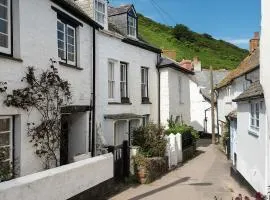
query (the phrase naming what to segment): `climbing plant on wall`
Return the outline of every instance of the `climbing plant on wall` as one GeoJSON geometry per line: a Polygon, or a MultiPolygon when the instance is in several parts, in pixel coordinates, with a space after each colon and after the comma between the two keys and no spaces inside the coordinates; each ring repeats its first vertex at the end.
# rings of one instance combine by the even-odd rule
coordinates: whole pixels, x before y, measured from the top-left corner
{"type": "Polygon", "coordinates": [[[19,89],[15,89],[8,95],[6,92],[7,89],[6,84],[0,92],[1,92],[6,94],[6,99],[4,101],[5,106],[12,106],[27,111],[30,117],[32,112],[37,112],[40,116],[41,120],[34,122],[27,122],[29,140],[34,146],[36,155],[40,157],[44,164],[44,168],[46,169],[59,166],[59,153],[61,133],[61,107],[70,104],[71,98],[70,85],[68,81],[63,80],[60,76],[53,60],[51,59],[51,63],[50,68],[39,75],[37,75],[34,67],[28,67],[24,77],[20,80],[26,83],[26,87],[19,89]]]}

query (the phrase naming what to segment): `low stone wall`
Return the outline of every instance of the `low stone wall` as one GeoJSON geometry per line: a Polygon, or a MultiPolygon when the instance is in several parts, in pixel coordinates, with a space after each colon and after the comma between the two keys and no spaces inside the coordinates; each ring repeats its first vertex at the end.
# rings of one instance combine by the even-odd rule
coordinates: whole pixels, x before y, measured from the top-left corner
{"type": "Polygon", "coordinates": [[[162,158],[163,157],[158,157],[154,158],[144,158],[143,157],[144,161],[139,161],[135,160],[136,164],[136,169],[139,182],[142,184],[150,183],[154,181],[163,175],[168,171],[168,162],[166,157],[162,158]]]}
{"type": "Polygon", "coordinates": [[[75,196],[80,193],[89,189],[109,179],[113,178],[113,154],[106,154],[104,155],[87,159],[63,166],[41,172],[22,177],[15,179],[6,182],[0,183],[0,200],[5,200],[65,200],[75,196]]]}

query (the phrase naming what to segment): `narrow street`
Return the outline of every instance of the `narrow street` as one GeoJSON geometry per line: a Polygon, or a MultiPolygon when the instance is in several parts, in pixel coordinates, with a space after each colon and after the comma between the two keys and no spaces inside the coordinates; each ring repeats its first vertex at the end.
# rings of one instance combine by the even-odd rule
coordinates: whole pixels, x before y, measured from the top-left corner
{"type": "Polygon", "coordinates": [[[149,200],[165,200],[163,199],[172,200],[213,200],[216,195],[218,200],[232,200],[232,198],[240,193],[244,195],[248,195],[248,192],[237,183],[230,175],[230,164],[223,153],[217,147],[210,144],[210,140],[203,140],[199,141],[198,148],[199,155],[186,163],[181,167],[169,173],[160,179],[148,185],[135,186],[111,198],[111,200],[138,200],[142,199],[149,200]]]}

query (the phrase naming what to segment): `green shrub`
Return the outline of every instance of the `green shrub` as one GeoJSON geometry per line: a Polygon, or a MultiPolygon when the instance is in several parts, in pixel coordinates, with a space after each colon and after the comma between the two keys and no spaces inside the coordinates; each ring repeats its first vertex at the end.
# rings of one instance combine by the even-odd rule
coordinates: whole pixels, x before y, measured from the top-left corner
{"type": "Polygon", "coordinates": [[[174,127],[170,128],[164,132],[167,134],[167,135],[180,133],[181,134],[183,139],[188,137],[192,136],[194,142],[195,141],[199,139],[199,135],[197,131],[192,127],[185,124],[181,125],[182,124],[176,124],[174,127]]]}
{"type": "Polygon", "coordinates": [[[139,149],[140,153],[147,157],[163,157],[165,154],[166,147],[167,143],[166,139],[164,137],[164,128],[152,123],[150,123],[143,127],[140,127],[133,132],[133,145],[141,147],[139,149]]]}

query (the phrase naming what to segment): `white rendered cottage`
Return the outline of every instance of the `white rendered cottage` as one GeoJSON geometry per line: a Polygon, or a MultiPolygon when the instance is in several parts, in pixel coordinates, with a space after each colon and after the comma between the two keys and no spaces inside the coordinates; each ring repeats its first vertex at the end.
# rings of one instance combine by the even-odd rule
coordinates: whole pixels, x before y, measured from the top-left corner
{"type": "MultiPolygon", "coordinates": [[[[0,20],[0,82],[7,82],[8,94],[14,89],[18,89],[23,87],[21,80],[24,75],[28,66],[34,66],[38,75],[42,70],[45,71],[49,67],[51,58],[57,61],[56,66],[61,77],[71,83],[72,101],[70,106],[63,108],[63,115],[66,120],[65,133],[65,144],[60,155],[61,164],[65,164],[73,161],[74,156],[89,152],[90,129],[89,125],[91,89],[91,77],[93,65],[93,41],[95,29],[101,27],[87,15],[71,0],[29,0],[25,1],[15,0],[5,0],[0,2],[0,10],[1,8],[0,20]]],[[[8,148],[10,153],[6,155],[6,161],[11,163],[19,176],[30,174],[39,171],[43,170],[43,164],[40,159],[35,153],[35,150],[27,134],[27,122],[35,122],[39,123],[40,117],[34,110],[28,112],[12,107],[6,107],[3,103],[4,95],[0,94],[0,148],[8,148]]]]}
{"type": "Polygon", "coordinates": [[[97,0],[78,0],[79,5],[91,16],[95,16],[95,20],[103,26],[104,30],[98,32],[96,40],[97,43],[96,58],[97,65],[96,70],[96,108],[95,121],[97,139],[101,137],[102,142],[107,145],[112,145],[116,146],[122,144],[124,140],[132,141],[132,130],[137,127],[148,122],[149,120],[158,123],[158,75],[156,67],[161,50],[151,46],[138,38],[138,17],[133,5],[126,5],[115,8],[107,5],[107,1],[97,0]]]}
{"type": "Polygon", "coordinates": [[[243,178],[251,185],[254,190],[261,193],[266,194],[267,188],[267,174],[268,160],[267,151],[268,147],[267,140],[268,136],[266,126],[267,119],[266,119],[264,95],[262,87],[259,81],[253,83],[242,93],[235,99],[233,101],[237,103],[237,129],[236,134],[237,136],[236,151],[234,159],[234,170],[240,173],[243,178]]]}
{"type": "Polygon", "coordinates": [[[236,144],[238,139],[237,138],[237,103],[232,101],[234,99],[247,89],[250,85],[252,83],[259,80],[260,76],[260,70],[259,66],[260,62],[259,60],[260,56],[260,49],[258,48],[252,51],[241,63],[237,68],[229,73],[227,77],[220,82],[217,87],[218,99],[218,117],[221,133],[222,131],[222,125],[226,123],[227,119],[231,122],[229,123],[230,135],[230,157],[234,164],[236,164],[237,150],[236,144]]]}

